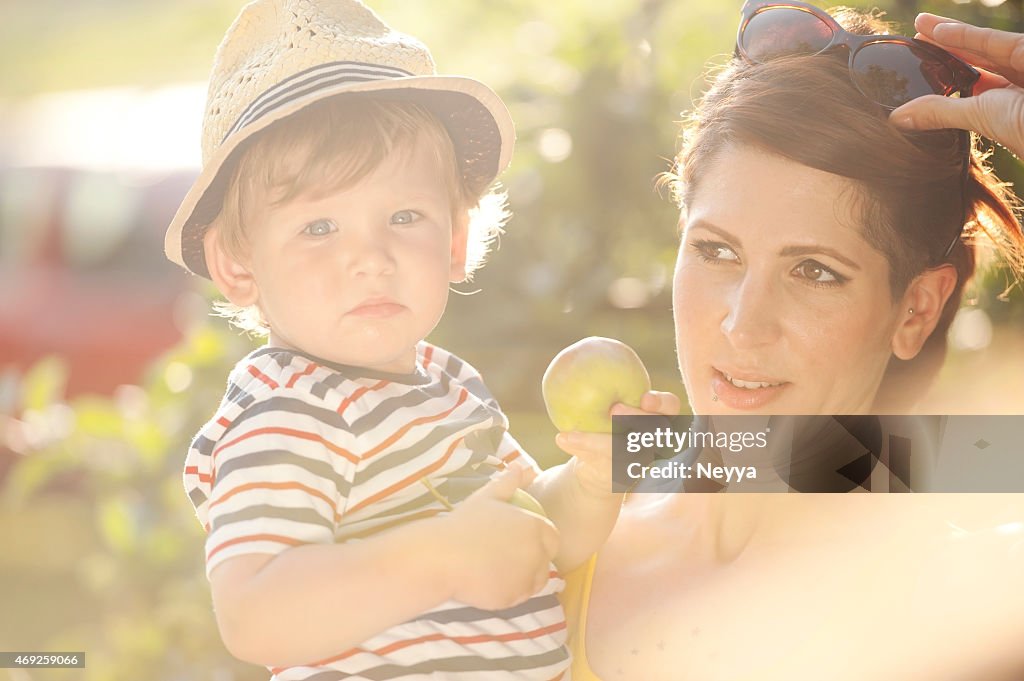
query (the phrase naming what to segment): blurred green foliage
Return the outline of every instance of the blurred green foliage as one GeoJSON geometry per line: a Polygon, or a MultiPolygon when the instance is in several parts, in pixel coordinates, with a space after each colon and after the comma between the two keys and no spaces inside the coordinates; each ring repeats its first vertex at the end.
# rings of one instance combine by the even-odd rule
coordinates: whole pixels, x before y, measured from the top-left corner
{"type": "Polygon", "coordinates": [[[110,397],[82,396],[66,404],[60,400],[64,371],[59,358],[44,360],[25,376],[20,389],[23,411],[5,424],[0,455],[17,459],[0,486],[0,535],[4,544],[0,565],[4,615],[0,619],[0,648],[7,650],[87,651],[85,671],[31,671],[32,679],[197,679],[266,678],[266,672],[230,659],[218,641],[203,565],[203,533],[182,490],[181,459],[196,425],[205,420],[224,392],[224,367],[247,350],[250,342],[214,327],[198,326],[176,350],[155,363],[140,386],[123,386],[110,397]]]}
{"type": "MultiPolygon", "coordinates": [[[[372,4],[388,22],[430,44],[442,71],[464,73],[488,82],[504,96],[518,125],[518,145],[512,168],[504,177],[515,216],[488,266],[454,298],[432,340],[460,354],[480,369],[510,416],[515,436],[546,466],[561,460],[540,403],[539,378],[552,355],[587,334],[617,337],[633,346],[647,363],[656,389],[680,391],[673,349],[670,285],[676,243],[674,206],[655,192],[654,181],[673,153],[676,132],[672,124],[702,90],[707,59],[723,63],[731,52],[739,3],[704,0],[492,0],[486,2],[381,0],[372,4]]],[[[217,320],[200,319],[177,350],[156,362],[140,386],[125,386],[112,396],[63,401],[64,368],[58,357],[41,363],[18,385],[15,406],[0,412],[0,499],[0,650],[86,650],[89,664],[84,672],[32,672],[31,679],[188,681],[268,678],[265,670],[233,661],[219,643],[203,568],[203,535],[179,480],[187,443],[221,398],[229,366],[253,346],[217,320]]],[[[146,85],[205,77],[217,42],[240,5],[233,0],[191,0],[169,3],[111,0],[74,3],[42,0],[6,6],[0,29],[0,96],[119,84],[146,85]]],[[[1020,28],[1019,2],[992,8],[943,2],[893,3],[893,17],[907,21],[918,8],[1006,28],[1020,28]]],[[[1021,305],[1000,304],[992,293],[1004,285],[995,273],[977,292],[978,301],[1001,323],[1021,325],[1021,305]]],[[[1003,175],[1019,181],[1019,166],[1004,156],[999,162],[1003,175]]]]}

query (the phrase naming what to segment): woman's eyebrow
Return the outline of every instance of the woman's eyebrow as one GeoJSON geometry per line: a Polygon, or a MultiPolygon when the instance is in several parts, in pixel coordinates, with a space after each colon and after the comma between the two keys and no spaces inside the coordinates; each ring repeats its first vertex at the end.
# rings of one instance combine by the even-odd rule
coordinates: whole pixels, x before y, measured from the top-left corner
{"type": "Polygon", "coordinates": [[[714,224],[705,220],[699,219],[689,225],[687,230],[702,229],[716,234],[729,241],[731,244],[741,248],[742,246],[741,240],[737,236],[714,224]]]}
{"type": "MultiPolygon", "coordinates": [[[[782,248],[778,254],[782,257],[787,257],[813,255],[827,255],[857,271],[862,270],[859,265],[836,249],[818,244],[809,244],[807,245],[793,245],[782,248]]],[[[728,241],[737,248],[742,248],[742,243],[739,237],[712,223],[698,218],[688,226],[688,230],[701,229],[717,234],[728,241]]]]}
{"type": "Polygon", "coordinates": [[[820,245],[814,244],[812,245],[799,245],[787,246],[780,250],[779,254],[784,257],[788,257],[820,254],[829,256],[837,260],[855,270],[860,271],[861,267],[835,249],[820,245]]]}

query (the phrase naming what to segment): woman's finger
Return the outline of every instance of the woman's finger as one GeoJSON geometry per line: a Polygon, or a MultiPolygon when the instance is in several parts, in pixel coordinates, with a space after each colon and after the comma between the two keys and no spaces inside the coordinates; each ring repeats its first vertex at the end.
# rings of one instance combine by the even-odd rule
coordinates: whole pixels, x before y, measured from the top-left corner
{"type": "Polygon", "coordinates": [[[914,27],[917,32],[929,35],[936,26],[942,23],[963,23],[958,20],[943,16],[930,13],[919,13],[916,17],[914,23],[914,27]]]}
{"type": "Polygon", "coordinates": [[[1024,151],[1024,93],[1016,86],[988,91],[979,97],[951,98],[933,95],[918,98],[894,110],[890,116],[890,121],[896,126],[907,129],[922,130],[953,128],[972,130],[1003,145],[1019,157],[1024,151]]]}
{"type": "MultiPolygon", "coordinates": [[[[980,69],[984,69],[990,72],[995,72],[999,70],[1000,66],[991,60],[986,58],[982,55],[963,49],[959,49],[939,43],[928,35],[919,33],[914,36],[915,39],[932,44],[952,54],[969,63],[976,68],[980,69]]],[[[1005,66],[1001,68],[1007,70],[1005,66]]]]}
{"type": "Polygon", "coordinates": [[[1011,69],[1019,73],[1024,71],[1024,35],[995,29],[979,27],[933,15],[921,14],[915,23],[915,28],[922,34],[941,46],[952,51],[965,50],[986,59],[994,70],[1005,74],[1005,69],[1011,69]]]}
{"type": "Polygon", "coordinates": [[[957,99],[944,97],[939,95],[929,95],[917,98],[899,107],[890,114],[890,121],[898,127],[919,130],[926,130],[952,128],[974,130],[987,137],[993,137],[986,122],[978,116],[976,98],[957,99]]]}
{"type": "Polygon", "coordinates": [[[977,68],[981,75],[979,80],[974,87],[973,95],[977,96],[989,90],[1011,87],[1013,83],[998,73],[994,73],[984,68],[977,68]]]}

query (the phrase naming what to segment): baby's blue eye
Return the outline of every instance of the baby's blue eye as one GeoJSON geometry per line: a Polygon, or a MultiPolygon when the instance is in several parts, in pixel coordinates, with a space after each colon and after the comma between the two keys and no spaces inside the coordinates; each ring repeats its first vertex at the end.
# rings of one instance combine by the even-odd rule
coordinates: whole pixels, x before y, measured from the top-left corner
{"type": "Polygon", "coordinates": [[[413,223],[421,217],[419,213],[411,210],[401,210],[392,215],[391,220],[391,224],[399,224],[401,225],[413,223]]]}
{"type": "Polygon", "coordinates": [[[325,236],[336,229],[333,223],[328,220],[316,220],[309,223],[304,227],[303,232],[311,236],[325,236]]]}

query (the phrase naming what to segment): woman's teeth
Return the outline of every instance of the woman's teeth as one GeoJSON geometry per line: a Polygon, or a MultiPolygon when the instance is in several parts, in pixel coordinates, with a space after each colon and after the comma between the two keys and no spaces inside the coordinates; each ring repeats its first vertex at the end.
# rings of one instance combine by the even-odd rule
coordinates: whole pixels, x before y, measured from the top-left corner
{"type": "Polygon", "coordinates": [[[726,373],[722,372],[725,377],[730,383],[739,388],[752,389],[771,387],[781,385],[781,383],[775,383],[752,381],[746,381],[734,378],[726,373]]]}

